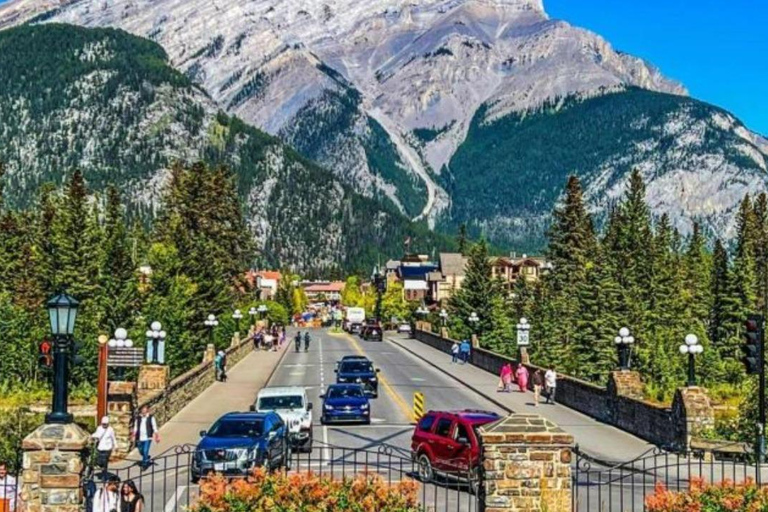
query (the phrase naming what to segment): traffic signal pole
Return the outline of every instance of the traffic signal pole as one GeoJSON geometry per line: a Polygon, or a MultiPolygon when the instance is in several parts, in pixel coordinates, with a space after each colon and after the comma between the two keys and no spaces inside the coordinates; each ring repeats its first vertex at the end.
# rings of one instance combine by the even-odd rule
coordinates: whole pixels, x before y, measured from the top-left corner
{"type": "Polygon", "coordinates": [[[765,445],[766,406],[766,385],[765,354],[764,325],[762,317],[760,320],[760,363],[759,386],[759,415],[758,436],[757,445],[758,453],[757,459],[760,464],[764,463],[766,454],[765,445]]]}

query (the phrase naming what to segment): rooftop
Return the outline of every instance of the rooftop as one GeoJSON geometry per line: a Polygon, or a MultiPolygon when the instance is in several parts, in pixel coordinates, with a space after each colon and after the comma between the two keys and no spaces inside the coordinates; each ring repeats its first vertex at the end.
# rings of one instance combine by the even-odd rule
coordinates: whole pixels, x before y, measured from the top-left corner
{"type": "Polygon", "coordinates": [[[271,396],[301,395],[305,394],[305,388],[300,386],[286,386],[284,387],[267,387],[259,391],[258,397],[271,396]]]}
{"type": "Polygon", "coordinates": [[[467,260],[461,253],[440,253],[439,262],[440,270],[444,276],[464,276],[467,260]]]}

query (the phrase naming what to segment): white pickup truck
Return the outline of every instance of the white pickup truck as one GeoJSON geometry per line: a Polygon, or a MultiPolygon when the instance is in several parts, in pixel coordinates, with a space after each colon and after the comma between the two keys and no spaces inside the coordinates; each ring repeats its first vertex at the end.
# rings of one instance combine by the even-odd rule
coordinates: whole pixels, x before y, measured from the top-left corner
{"type": "Polygon", "coordinates": [[[304,387],[266,387],[259,392],[255,404],[251,406],[251,410],[260,412],[275,411],[285,423],[288,428],[288,437],[292,448],[305,453],[311,453],[313,444],[312,423],[312,403],[308,402],[306,391],[304,387]]]}

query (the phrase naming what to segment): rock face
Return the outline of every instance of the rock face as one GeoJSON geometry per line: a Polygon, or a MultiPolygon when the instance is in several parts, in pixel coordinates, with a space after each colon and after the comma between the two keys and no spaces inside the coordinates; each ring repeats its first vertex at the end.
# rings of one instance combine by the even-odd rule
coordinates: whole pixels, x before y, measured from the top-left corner
{"type": "MultiPolygon", "coordinates": [[[[685,95],[687,90],[641,59],[616,51],[607,41],[593,33],[548,17],[540,0],[377,0],[254,0],[249,2],[194,0],[85,0],[65,4],[41,16],[51,0],[12,0],[0,8],[0,27],[33,17],[89,26],[114,26],[161,43],[174,65],[206,90],[217,105],[274,135],[279,135],[306,156],[321,162],[359,192],[385,199],[406,215],[452,226],[468,217],[461,201],[483,203],[482,198],[470,195],[457,197],[450,172],[454,155],[465,143],[472,125],[522,115],[568,99],[587,99],[636,88],[674,95],[685,95]]],[[[734,175],[749,167],[732,158],[727,167],[689,143],[700,128],[682,118],[672,127],[679,131],[659,133],[646,148],[672,137],[673,144],[662,143],[653,151],[668,154],[683,146],[705,176],[721,173],[718,186],[727,188],[711,206],[713,225],[722,225],[740,190],[730,187],[742,181],[734,175]]],[[[473,216],[478,231],[492,225],[499,242],[516,242],[529,223],[547,223],[546,215],[535,209],[526,215],[514,215],[490,203],[486,217],[473,216]]],[[[744,149],[756,161],[764,158],[768,145],[731,118],[715,129],[724,133],[743,131],[744,149]]],[[[681,176],[677,164],[669,163],[650,170],[649,193],[657,197],[681,176]]],[[[615,168],[621,158],[633,159],[643,148],[627,147],[624,152],[572,171],[590,175],[615,168]]],[[[689,209],[696,197],[685,194],[673,198],[683,232],[697,214],[689,209]]],[[[582,143],[573,153],[591,155],[593,148],[582,143]]],[[[622,168],[616,182],[619,190],[627,175],[622,168]]],[[[598,199],[603,192],[597,179],[593,195],[598,199]]],[[[521,147],[509,145],[504,152],[514,154],[521,147]]]]}

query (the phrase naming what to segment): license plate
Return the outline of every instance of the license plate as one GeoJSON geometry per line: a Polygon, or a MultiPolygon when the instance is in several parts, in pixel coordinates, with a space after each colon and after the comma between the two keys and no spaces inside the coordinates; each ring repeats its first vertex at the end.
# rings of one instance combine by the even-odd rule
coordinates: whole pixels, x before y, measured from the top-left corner
{"type": "Polygon", "coordinates": [[[214,463],[214,470],[217,471],[224,471],[225,469],[225,463],[214,463]]]}

